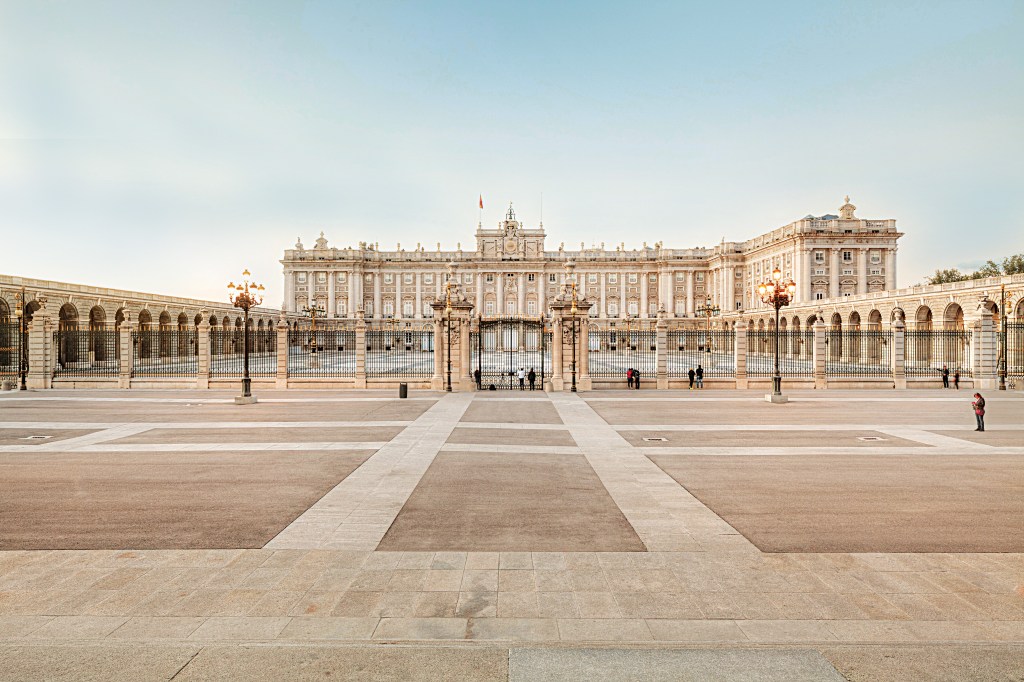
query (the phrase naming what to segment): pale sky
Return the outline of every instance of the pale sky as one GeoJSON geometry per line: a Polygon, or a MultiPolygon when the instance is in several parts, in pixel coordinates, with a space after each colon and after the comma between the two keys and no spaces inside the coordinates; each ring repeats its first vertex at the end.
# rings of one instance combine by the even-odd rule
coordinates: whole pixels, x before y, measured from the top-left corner
{"type": "Polygon", "coordinates": [[[0,1],[0,249],[3,273],[220,300],[245,266],[268,287],[267,304],[281,303],[281,255],[300,235],[309,246],[322,229],[333,246],[378,240],[383,248],[473,244],[478,194],[485,198],[484,224],[494,225],[512,200],[521,219],[533,226],[540,218],[541,194],[549,247],[662,241],[678,248],[749,238],[807,215],[834,212],[848,193],[862,218],[896,218],[901,231],[899,286],[913,285],[937,267],[969,267],[1024,250],[1024,2],[690,2],[515,2],[113,2],[0,1]]]}

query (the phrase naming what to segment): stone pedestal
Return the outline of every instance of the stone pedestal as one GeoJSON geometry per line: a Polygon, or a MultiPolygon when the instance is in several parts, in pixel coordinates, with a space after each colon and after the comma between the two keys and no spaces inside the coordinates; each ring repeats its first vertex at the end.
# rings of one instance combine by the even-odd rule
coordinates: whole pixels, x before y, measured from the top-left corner
{"type": "Polygon", "coordinates": [[[237,405],[246,405],[253,404],[257,403],[257,397],[253,395],[249,396],[236,396],[234,399],[234,403],[237,405]]]}

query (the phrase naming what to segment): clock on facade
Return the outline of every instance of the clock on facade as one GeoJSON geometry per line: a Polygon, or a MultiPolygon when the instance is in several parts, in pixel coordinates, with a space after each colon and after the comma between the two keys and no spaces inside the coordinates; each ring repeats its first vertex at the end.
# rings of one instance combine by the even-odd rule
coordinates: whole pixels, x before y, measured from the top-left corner
{"type": "Polygon", "coordinates": [[[516,240],[512,239],[508,239],[505,243],[505,251],[508,252],[517,250],[517,244],[516,240]]]}

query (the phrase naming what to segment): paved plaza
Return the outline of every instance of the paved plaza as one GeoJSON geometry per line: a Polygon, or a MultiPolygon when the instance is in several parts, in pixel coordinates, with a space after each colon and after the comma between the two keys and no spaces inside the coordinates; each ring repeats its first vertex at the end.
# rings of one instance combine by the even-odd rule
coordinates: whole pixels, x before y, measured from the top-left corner
{"type": "Polygon", "coordinates": [[[256,405],[235,406],[230,392],[129,391],[0,393],[0,679],[193,680],[221,679],[682,680],[1019,680],[1024,662],[1024,393],[988,391],[988,429],[975,433],[969,391],[797,392],[786,405],[768,405],[760,393],[742,391],[413,393],[402,401],[391,392],[261,391],[256,405]]]}

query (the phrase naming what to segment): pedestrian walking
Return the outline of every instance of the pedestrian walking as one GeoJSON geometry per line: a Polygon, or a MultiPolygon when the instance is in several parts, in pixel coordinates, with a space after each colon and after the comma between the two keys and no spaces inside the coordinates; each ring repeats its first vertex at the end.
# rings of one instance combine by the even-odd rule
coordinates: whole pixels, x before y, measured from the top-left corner
{"type": "Polygon", "coordinates": [[[638,390],[640,389],[640,376],[641,374],[639,370],[635,369],[633,371],[633,378],[634,388],[638,390]]]}
{"type": "Polygon", "coordinates": [[[632,368],[628,368],[626,373],[627,379],[627,384],[629,389],[633,389],[634,377],[634,371],[632,368]]]}
{"type": "Polygon", "coordinates": [[[537,376],[535,370],[532,366],[528,374],[529,387],[531,391],[535,390],[535,384],[537,376]]]}
{"type": "Polygon", "coordinates": [[[695,372],[696,385],[698,389],[703,389],[703,385],[704,371],[701,365],[699,363],[695,372]]]}
{"type": "Polygon", "coordinates": [[[525,372],[523,367],[519,368],[517,376],[519,385],[519,390],[525,390],[525,376],[526,378],[525,372]]]}
{"type": "Polygon", "coordinates": [[[947,366],[943,365],[942,369],[940,371],[944,388],[949,389],[949,371],[947,366]]]}
{"type": "Polygon", "coordinates": [[[959,387],[961,373],[958,367],[954,373],[954,388],[959,391],[960,385],[959,387]]]}
{"type": "Polygon", "coordinates": [[[688,372],[689,390],[693,390],[694,386],[695,376],[695,370],[691,367],[688,372]]]}
{"type": "Polygon", "coordinates": [[[474,379],[476,386],[477,390],[482,390],[481,379],[481,372],[479,368],[474,370],[474,379]]]}
{"type": "Polygon", "coordinates": [[[974,396],[975,400],[971,403],[976,416],[977,426],[978,427],[974,430],[982,432],[985,430],[984,426],[985,404],[985,400],[980,393],[975,393],[974,396]]]}

